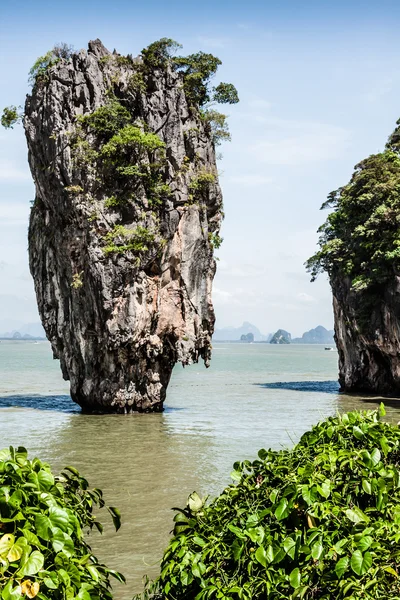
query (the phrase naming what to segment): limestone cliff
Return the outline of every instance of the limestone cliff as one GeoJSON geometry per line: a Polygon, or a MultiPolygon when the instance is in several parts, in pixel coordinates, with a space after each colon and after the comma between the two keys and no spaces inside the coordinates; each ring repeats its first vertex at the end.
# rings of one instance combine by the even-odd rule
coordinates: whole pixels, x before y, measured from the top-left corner
{"type": "Polygon", "coordinates": [[[349,183],[330,193],[322,208],[334,209],[320,228],[319,251],[306,262],[314,280],[322,270],[328,273],[332,290],[335,327],[335,338],[339,359],[339,380],[342,391],[400,396],[400,195],[400,120],[389,139],[383,152],[370,156],[357,164],[349,183]]]}
{"type": "Polygon", "coordinates": [[[71,382],[71,397],[86,410],[121,412],[161,410],[173,367],[178,360],[185,365],[202,358],[208,366],[215,318],[211,295],[215,266],[213,247],[220,228],[222,200],[216,169],[214,145],[210,128],[188,101],[183,85],[182,73],[166,66],[145,70],[142,60],[110,53],[99,40],[89,42],[89,49],[57,62],[36,83],[26,102],[24,123],[29,151],[29,161],[36,188],[36,197],[31,214],[29,232],[30,269],[34,279],[40,315],[55,357],[60,359],[63,377],[71,382]]]}
{"type": "Polygon", "coordinates": [[[400,328],[399,324],[400,306],[400,277],[395,277],[392,283],[382,288],[379,296],[370,297],[368,293],[361,294],[353,291],[350,278],[333,278],[331,282],[333,295],[333,304],[335,324],[335,341],[337,346],[339,359],[339,382],[342,391],[368,393],[383,395],[400,396],[400,328]]]}

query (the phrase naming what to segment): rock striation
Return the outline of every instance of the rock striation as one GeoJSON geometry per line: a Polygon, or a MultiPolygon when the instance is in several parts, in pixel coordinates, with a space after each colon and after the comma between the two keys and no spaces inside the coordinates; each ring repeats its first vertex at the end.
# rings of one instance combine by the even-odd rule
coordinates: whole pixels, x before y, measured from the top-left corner
{"type": "Polygon", "coordinates": [[[36,196],[31,213],[29,231],[29,257],[41,319],[55,357],[59,359],[64,378],[70,381],[72,398],[85,410],[110,412],[161,411],[174,363],[188,364],[202,358],[208,367],[215,319],[211,294],[216,265],[213,255],[213,238],[218,235],[222,214],[222,196],[218,182],[212,133],[197,111],[189,106],[182,82],[182,74],[167,66],[145,71],[142,60],[111,53],[97,40],[89,43],[88,51],[82,51],[50,67],[36,83],[26,101],[24,123],[29,153],[29,163],[36,187],[36,196]]]}

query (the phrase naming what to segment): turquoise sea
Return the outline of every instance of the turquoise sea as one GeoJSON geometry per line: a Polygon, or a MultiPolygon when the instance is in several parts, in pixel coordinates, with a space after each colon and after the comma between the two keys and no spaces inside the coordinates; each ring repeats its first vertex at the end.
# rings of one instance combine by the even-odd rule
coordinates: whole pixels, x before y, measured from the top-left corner
{"type": "MultiPolygon", "coordinates": [[[[1,341],[0,348],[0,447],[24,445],[31,453],[49,462],[55,470],[73,464],[88,478],[91,484],[104,490],[107,503],[119,507],[123,516],[123,526],[116,535],[108,525],[103,536],[93,534],[92,545],[101,559],[127,576],[128,584],[117,588],[116,598],[131,598],[134,591],[140,591],[143,574],[156,575],[158,562],[172,527],[172,506],[183,506],[188,495],[195,490],[204,495],[216,495],[230,480],[229,475],[234,461],[255,458],[259,448],[292,446],[312,424],[329,415],[356,408],[374,408],[380,400],[338,394],[337,375],[337,352],[328,352],[320,345],[214,344],[212,366],[207,370],[202,364],[186,367],[176,366],[169,389],[164,413],[145,415],[83,415],[68,396],[68,383],[62,380],[58,362],[53,360],[49,343],[1,341]]],[[[399,400],[386,400],[388,420],[400,421],[399,400]]]]}

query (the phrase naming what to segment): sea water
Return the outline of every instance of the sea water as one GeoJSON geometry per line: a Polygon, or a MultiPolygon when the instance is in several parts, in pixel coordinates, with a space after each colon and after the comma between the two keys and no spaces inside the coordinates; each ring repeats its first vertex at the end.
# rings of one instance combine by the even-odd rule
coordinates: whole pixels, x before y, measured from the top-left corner
{"type": "MultiPolygon", "coordinates": [[[[53,360],[48,342],[1,341],[0,346],[0,447],[24,445],[35,456],[49,462],[56,472],[68,465],[77,467],[93,487],[102,487],[107,503],[122,511],[122,529],[116,534],[109,523],[102,537],[94,532],[90,543],[100,559],[127,576],[128,586],[116,586],[116,598],[127,599],[140,590],[143,574],[156,575],[159,561],[173,526],[171,506],[184,506],[188,495],[195,490],[202,495],[216,496],[230,481],[229,475],[234,461],[255,458],[260,448],[291,447],[311,425],[336,412],[375,407],[380,400],[339,394],[337,381],[337,352],[329,352],[319,345],[214,344],[212,364],[208,370],[202,364],[186,367],[176,366],[168,390],[165,413],[159,414],[107,415],[83,415],[68,396],[68,383],[62,380],[58,362],[53,360]]],[[[389,420],[397,422],[400,418],[397,400],[386,401],[389,420]]],[[[108,523],[108,514],[101,510],[99,517],[108,523]]]]}

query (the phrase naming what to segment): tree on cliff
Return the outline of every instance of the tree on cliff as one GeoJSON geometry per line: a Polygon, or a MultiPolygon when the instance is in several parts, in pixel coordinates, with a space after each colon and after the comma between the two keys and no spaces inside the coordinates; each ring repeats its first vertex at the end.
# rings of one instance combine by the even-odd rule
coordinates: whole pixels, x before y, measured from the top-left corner
{"type": "Polygon", "coordinates": [[[400,165],[399,126],[389,139],[383,152],[370,156],[356,165],[354,173],[349,183],[330,193],[326,202],[322,205],[321,209],[330,208],[334,209],[320,229],[319,250],[305,263],[314,281],[320,272],[326,271],[331,276],[341,276],[350,277],[353,291],[360,291],[374,287],[377,291],[380,285],[400,272],[400,165]]]}

